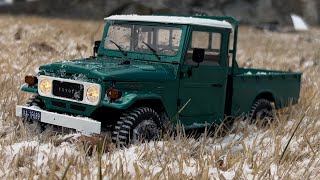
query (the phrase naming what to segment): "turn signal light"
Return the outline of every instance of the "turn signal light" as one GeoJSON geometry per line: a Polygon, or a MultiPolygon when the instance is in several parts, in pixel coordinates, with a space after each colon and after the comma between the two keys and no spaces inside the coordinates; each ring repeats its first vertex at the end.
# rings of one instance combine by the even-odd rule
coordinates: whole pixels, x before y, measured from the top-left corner
{"type": "Polygon", "coordinates": [[[38,80],[36,76],[25,76],[25,83],[30,84],[28,85],[33,85],[38,83],[38,80]]]}
{"type": "Polygon", "coordinates": [[[115,89],[111,88],[113,89],[109,89],[107,92],[107,96],[111,99],[113,100],[118,99],[122,96],[122,92],[119,90],[115,89]]]}

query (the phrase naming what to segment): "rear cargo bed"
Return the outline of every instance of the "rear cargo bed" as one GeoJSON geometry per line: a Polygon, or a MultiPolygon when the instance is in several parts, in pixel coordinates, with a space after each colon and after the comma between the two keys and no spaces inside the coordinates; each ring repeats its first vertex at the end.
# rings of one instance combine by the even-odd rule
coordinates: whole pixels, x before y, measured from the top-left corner
{"type": "Polygon", "coordinates": [[[232,115],[238,115],[237,112],[248,112],[252,104],[256,99],[261,97],[273,99],[275,103],[276,109],[288,106],[290,103],[294,104],[298,102],[300,91],[301,73],[296,73],[281,71],[277,71],[258,69],[244,69],[240,68],[242,69],[238,69],[238,75],[233,75],[232,105],[232,115]]]}

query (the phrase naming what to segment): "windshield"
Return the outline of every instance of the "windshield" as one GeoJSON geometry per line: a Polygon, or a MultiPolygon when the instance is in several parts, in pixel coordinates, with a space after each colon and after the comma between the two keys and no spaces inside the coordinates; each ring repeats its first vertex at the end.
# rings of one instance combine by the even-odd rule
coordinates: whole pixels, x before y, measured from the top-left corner
{"type": "Polygon", "coordinates": [[[158,55],[176,55],[178,51],[180,43],[182,30],[181,28],[173,27],[149,26],[135,25],[127,25],[129,24],[121,25],[114,24],[110,25],[108,31],[104,46],[107,50],[108,49],[133,52],[152,53],[158,55]]]}

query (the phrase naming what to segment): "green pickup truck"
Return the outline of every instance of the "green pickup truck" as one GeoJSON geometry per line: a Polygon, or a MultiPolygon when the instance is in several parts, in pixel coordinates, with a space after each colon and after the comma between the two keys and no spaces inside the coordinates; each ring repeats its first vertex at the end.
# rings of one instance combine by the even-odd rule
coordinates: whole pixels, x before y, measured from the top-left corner
{"type": "Polygon", "coordinates": [[[115,15],[105,18],[106,21],[102,41],[96,41],[93,49],[94,55],[86,59],[68,60],[44,65],[39,67],[39,73],[35,76],[26,76],[22,91],[34,93],[25,106],[16,106],[16,115],[30,122],[38,122],[42,125],[54,125],[91,133],[98,133],[110,129],[112,133],[112,139],[116,142],[124,144],[139,138],[152,139],[159,136],[165,125],[177,123],[177,119],[186,129],[206,127],[213,123],[219,124],[227,117],[234,117],[246,114],[251,118],[259,118],[272,117],[273,108],[279,109],[298,102],[300,90],[301,73],[255,69],[249,69],[239,68],[236,59],[238,24],[236,20],[230,17],[194,16],[190,17],[180,16],[149,16],[127,15],[115,15]]]}

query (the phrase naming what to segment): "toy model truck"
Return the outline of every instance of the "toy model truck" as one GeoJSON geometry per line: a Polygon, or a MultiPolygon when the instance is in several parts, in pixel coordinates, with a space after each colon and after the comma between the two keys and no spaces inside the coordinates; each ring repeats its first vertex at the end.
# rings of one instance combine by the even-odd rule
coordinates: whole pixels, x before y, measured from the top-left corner
{"type": "Polygon", "coordinates": [[[239,68],[236,59],[236,53],[238,26],[237,21],[230,17],[195,16],[191,17],[173,16],[156,16],[116,15],[105,18],[106,22],[102,40],[95,42],[94,55],[88,58],[58,62],[40,66],[37,76],[26,76],[22,91],[35,93],[25,106],[16,106],[16,115],[25,120],[32,122],[36,121],[43,125],[54,125],[91,133],[100,133],[105,130],[112,129],[112,139],[116,142],[124,144],[142,137],[148,140],[158,137],[165,124],[176,119],[186,128],[199,128],[207,126],[213,123],[219,124],[227,117],[235,117],[247,113],[251,118],[262,119],[266,117],[272,117],[272,108],[279,109],[298,102],[300,90],[301,73],[239,68]]]}

